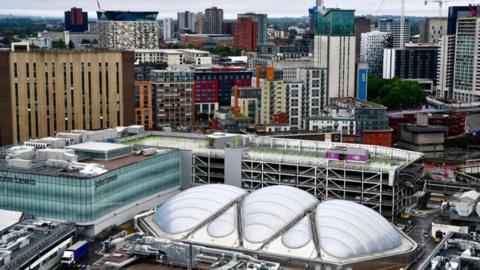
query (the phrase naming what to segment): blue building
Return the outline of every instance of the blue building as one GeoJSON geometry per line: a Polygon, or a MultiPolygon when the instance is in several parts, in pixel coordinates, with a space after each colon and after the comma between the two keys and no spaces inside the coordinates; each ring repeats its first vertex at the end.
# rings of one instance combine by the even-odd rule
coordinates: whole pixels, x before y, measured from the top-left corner
{"type": "Polygon", "coordinates": [[[88,14],[87,12],[83,12],[82,8],[78,8],[74,7],[69,11],[64,12],[65,26],[65,31],[74,32],[86,32],[89,30],[88,27],[88,14]]]}
{"type": "Polygon", "coordinates": [[[367,101],[368,95],[368,77],[369,71],[368,64],[363,63],[359,63],[358,65],[357,63],[357,73],[356,77],[357,83],[357,99],[361,100],[362,101],[367,101]]]}

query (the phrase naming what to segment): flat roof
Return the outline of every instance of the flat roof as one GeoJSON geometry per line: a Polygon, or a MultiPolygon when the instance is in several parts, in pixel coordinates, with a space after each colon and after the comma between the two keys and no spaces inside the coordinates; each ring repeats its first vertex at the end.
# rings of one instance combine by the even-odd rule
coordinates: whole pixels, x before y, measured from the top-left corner
{"type": "Polygon", "coordinates": [[[147,146],[152,146],[164,148],[175,148],[191,150],[202,149],[209,148],[209,141],[205,138],[181,137],[167,136],[148,136],[143,138],[125,142],[131,144],[135,144],[147,146]]]}
{"type": "Polygon", "coordinates": [[[87,143],[75,144],[77,145],[68,146],[67,149],[72,149],[76,151],[93,152],[108,152],[120,150],[128,148],[131,148],[131,145],[119,144],[112,143],[94,142],[85,142],[87,143]]]}

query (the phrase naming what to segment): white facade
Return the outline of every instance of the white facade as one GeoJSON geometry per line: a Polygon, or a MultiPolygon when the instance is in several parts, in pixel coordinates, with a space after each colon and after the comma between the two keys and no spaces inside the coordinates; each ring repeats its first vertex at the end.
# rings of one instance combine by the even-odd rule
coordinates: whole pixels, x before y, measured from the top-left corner
{"type": "Polygon", "coordinates": [[[99,48],[128,50],[141,49],[155,49],[159,47],[160,28],[158,23],[154,21],[100,21],[96,23],[100,37],[99,40],[99,48]]]}
{"type": "Polygon", "coordinates": [[[383,63],[384,49],[389,47],[391,44],[391,33],[375,31],[370,32],[361,34],[361,41],[360,62],[368,64],[369,74],[371,74],[380,77],[383,73],[383,63]]]}
{"type": "Polygon", "coordinates": [[[309,131],[316,132],[320,131],[325,132],[336,132],[340,133],[344,135],[355,135],[356,127],[356,123],[355,119],[343,118],[331,118],[325,117],[327,118],[315,118],[309,119],[308,127],[309,131]]]}
{"type": "Polygon", "coordinates": [[[212,60],[210,52],[206,51],[199,50],[193,49],[180,49],[179,51],[183,52],[184,54],[184,62],[189,64],[204,65],[212,64],[212,60]]]}
{"type": "Polygon", "coordinates": [[[437,83],[436,87],[437,91],[437,98],[445,98],[447,99],[452,98],[453,84],[454,59],[455,57],[455,36],[451,35],[452,36],[443,36],[439,44],[440,46],[438,55],[437,78],[437,83]]]}
{"type": "Polygon", "coordinates": [[[300,81],[294,81],[292,82],[285,82],[285,86],[287,94],[288,99],[287,104],[287,112],[289,116],[289,122],[292,127],[295,127],[300,130],[304,130],[305,126],[304,121],[305,121],[303,111],[302,109],[303,107],[302,101],[303,103],[304,98],[303,98],[305,90],[305,83],[300,81]]]}
{"type": "Polygon", "coordinates": [[[162,63],[166,63],[169,65],[167,66],[183,65],[184,61],[184,55],[181,51],[173,49],[138,49],[134,51],[135,59],[136,64],[149,64],[162,63]]]}
{"type": "Polygon", "coordinates": [[[355,36],[315,36],[314,41],[314,67],[319,68],[326,68],[328,73],[328,98],[341,97],[354,97],[355,93],[355,76],[356,72],[355,67],[355,53],[356,47],[355,40],[355,36]]]}
{"type": "Polygon", "coordinates": [[[396,50],[394,49],[384,49],[383,64],[383,79],[393,79],[395,76],[395,62],[396,50]]]}
{"type": "Polygon", "coordinates": [[[174,30],[173,19],[171,18],[165,18],[163,21],[163,37],[165,41],[172,40],[174,37],[174,30]]]}

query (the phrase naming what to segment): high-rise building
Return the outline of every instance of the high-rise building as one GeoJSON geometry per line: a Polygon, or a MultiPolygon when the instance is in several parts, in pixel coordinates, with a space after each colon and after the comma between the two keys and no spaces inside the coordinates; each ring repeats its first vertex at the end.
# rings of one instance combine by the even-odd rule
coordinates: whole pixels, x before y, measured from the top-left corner
{"type": "Polygon", "coordinates": [[[281,70],[276,70],[272,67],[257,67],[256,72],[256,87],[262,89],[262,95],[260,123],[263,124],[271,124],[275,123],[275,116],[277,115],[286,113],[287,111],[286,96],[287,98],[286,90],[283,79],[283,75],[281,70]]]}
{"type": "Polygon", "coordinates": [[[197,13],[197,19],[195,25],[195,32],[198,34],[204,34],[206,30],[205,29],[205,15],[202,13],[197,13]]]}
{"type": "MultiPolygon", "coordinates": [[[[379,21],[378,26],[378,30],[382,32],[388,32],[392,34],[393,40],[393,48],[400,48],[401,44],[400,39],[401,35],[400,28],[401,23],[400,20],[386,19],[384,19],[379,21]]],[[[408,44],[410,40],[410,24],[409,20],[405,20],[404,29],[404,40],[403,45],[408,44]]]]}
{"type": "Polygon", "coordinates": [[[362,35],[363,33],[367,33],[371,31],[371,20],[364,17],[359,17],[355,18],[355,27],[356,47],[356,58],[357,62],[360,58],[361,46],[362,35]]]}
{"type": "Polygon", "coordinates": [[[0,123],[0,145],[17,143],[34,138],[52,136],[57,133],[77,129],[100,129],[134,124],[134,60],[133,52],[99,51],[22,51],[0,52],[0,82],[3,93],[0,97],[0,123]]]}
{"type": "Polygon", "coordinates": [[[88,12],[83,12],[82,8],[78,8],[74,7],[69,11],[65,11],[64,15],[65,23],[65,31],[74,32],[85,32],[89,30],[88,12]]]}
{"type": "Polygon", "coordinates": [[[245,18],[250,18],[257,23],[257,38],[258,44],[263,44],[267,43],[267,33],[268,19],[268,15],[266,14],[248,13],[244,13],[246,14],[238,14],[238,19],[245,18]]]}
{"type": "MultiPolygon", "coordinates": [[[[260,124],[261,103],[261,99],[262,91],[260,88],[248,87],[238,87],[238,95],[237,100],[239,109],[239,113],[253,120],[253,124],[260,124]]],[[[233,107],[235,104],[235,95],[232,95],[231,103],[233,107]]]]}
{"type": "Polygon", "coordinates": [[[97,14],[98,19],[97,26],[100,37],[99,42],[99,48],[130,50],[137,49],[153,49],[159,47],[160,28],[156,20],[158,12],[143,12],[121,11],[98,11],[97,14]]]}
{"type": "Polygon", "coordinates": [[[447,27],[447,36],[443,36],[440,43],[440,47],[438,59],[437,86],[436,88],[438,97],[442,98],[451,99],[453,98],[453,86],[455,62],[456,44],[457,22],[459,18],[466,17],[471,17],[472,15],[468,6],[456,6],[449,8],[449,11],[447,27]]]}
{"type": "Polygon", "coordinates": [[[446,18],[427,18],[421,30],[420,37],[420,43],[438,43],[440,42],[442,37],[446,35],[447,35],[447,29],[448,19],[446,18]]]}
{"type": "Polygon", "coordinates": [[[438,53],[439,47],[437,44],[408,44],[402,49],[397,48],[395,49],[385,49],[384,56],[383,79],[391,79],[395,77],[402,79],[423,80],[421,81],[429,80],[434,86],[437,78],[438,53]]]}
{"type": "Polygon", "coordinates": [[[222,25],[222,34],[229,35],[233,35],[233,32],[234,22],[223,22],[222,25]]]}
{"type": "Polygon", "coordinates": [[[216,7],[212,7],[205,10],[205,33],[208,34],[222,34],[222,30],[223,16],[223,9],[220,9],[216,7]]]}
{"type": "Polygon", "coordinates": [[[193,71],[187,70],[154,70],[151,74],[151,80],[156,96],[156,121],[157,127],[175,126],[191,127],[193,124],[193,93],[194,75],[193,71]]]}
{"type": "Polygon", "coordinates": [[[258,26],[256,22],[251,18],[239,18],[234,25],[233,48],[245,50],[249,52],[255,52],[257,49],[258,26]]]}
{"type": "Polygon", "coordinates": [[[316,33],[314,41],[314,67],[319,68],[326,68],[328,76],[328,93],[327,100],[334,97],[353,97],[355,92],[355,49],[354,10],[328,9],[323,9],[317,14],[316,29],[316,33]]]}
{"type": "Polygon", "coordinates": [[[180,33],[191,32],[195,32],[195,27],[197,20],[197,14],[189,11],[184,11],[186,12],[180,12],[177,14],[179,31],[180,33]]]}
{"type": "Polygon", "coordinates": [[[370,75],[378,77],[382,77],[383,73],[383,63],[384,49],[392,47],[392,37],[391,33],[386,32],[372,31],[373,32],[363,33],[361,36],[360,62],[369,64],[368,65],[370,75]]]}
{"type": "Polygon", "coordinates": [[[303,69],[298,69],[297,81],[285,82],[287,101],[287,112],[290,118],[290,125],[297,128],[299,130],[306,130],[308,127],[308,118],[319,116],[326,107],[328,103],[327,96],[327,69],[311,68],[305,68],[303,69]]]}
{"type": "Polygon", "coordinates": [[[480,77],[480,42],[479,38],[480,32],[480,17],[464,17],[457,20],[457,27],[455,51],[453,90],[453,99],[462,102],[480,102],[480,83],[476,78],[480,77]]]}
{"type": "Polygon", "coordinates": [[[165,18],[163,21],[163,39],[166,41],[172,40],[174,37],[174,28],[173,19],[171,18],[165,18]]]}

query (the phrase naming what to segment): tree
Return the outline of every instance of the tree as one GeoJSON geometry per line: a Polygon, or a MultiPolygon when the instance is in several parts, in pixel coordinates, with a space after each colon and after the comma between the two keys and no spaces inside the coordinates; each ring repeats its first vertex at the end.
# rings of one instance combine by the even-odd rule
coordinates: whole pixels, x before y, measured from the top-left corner
{"type": "Polygon", "coordinates": [[[52,42],[52,47],[55,49],[65,49],[68,47],[65,44],[65,42],[61,40],[56,40],[52,42]]]}
{"type": "Polygon", "coordinates": [[[395,109],[410,108],[418,106],[426,102],[426,95],[424,91],[421,87],[418,82],[412,81],[403,81],[397,78],[390,80],[385,80],[373,77],[369,77],[369,87],[368,100],[370,100],[383,105],[390,109],[395,109]]]}

